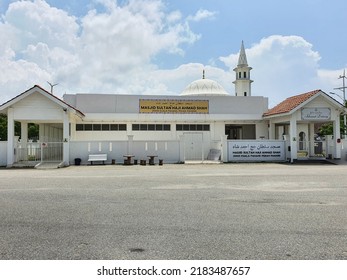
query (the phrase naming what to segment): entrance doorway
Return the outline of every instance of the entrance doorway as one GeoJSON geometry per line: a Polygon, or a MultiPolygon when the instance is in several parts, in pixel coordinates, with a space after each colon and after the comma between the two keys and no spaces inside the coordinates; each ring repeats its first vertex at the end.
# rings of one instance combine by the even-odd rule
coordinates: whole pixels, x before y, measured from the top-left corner
{"type": "Polygon", "coordinates": [[[242,126],[228,125],[226,125],[225,128],[225,134],[227,135],[227,139],[232,140],[242,139],[243,129],[242,131],[242,126]]]}
{"type": "Polygon", "coordinates": [[[203,161],[204,157],[203,150],[203,134],[201,133],[184,133],[184,150],[185,160],[199,160],[203,161]]]}

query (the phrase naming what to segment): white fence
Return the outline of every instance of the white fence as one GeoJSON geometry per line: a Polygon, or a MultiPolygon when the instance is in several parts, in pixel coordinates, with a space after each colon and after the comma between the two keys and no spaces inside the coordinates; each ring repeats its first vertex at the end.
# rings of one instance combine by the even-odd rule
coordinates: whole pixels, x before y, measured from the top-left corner
{"type": "Polygon", "coordinates": [[[63,159],[63,142],[49,142],[39,143],[36,142],[32,143],[18,143],[15,149],[15,163],[26,162],[61,162],[63,159]]]}
{"type": "Polygon", "coordinates": [[[176,163],[180,161],[180,141],[71,141],[70,144],[70,159],[69,157],[70,164],[74,164],[75,158],[80,158],[82,164],[87,164],[88,160],[89,154],[107,154],[107,159],[106,163],[111,163],[113,159],[117,163],[124,163],[124,156],[129,154],[134,155],[134,159],[147,159],[148,154],[158,156],[157,160],[161,159],[167,163],[176,163]]]}
{"type": "Polygon", "coordinates": [[[1,141],[0,144],[0,166],[6,166],[7,164],[7,141],[1,141]]]}

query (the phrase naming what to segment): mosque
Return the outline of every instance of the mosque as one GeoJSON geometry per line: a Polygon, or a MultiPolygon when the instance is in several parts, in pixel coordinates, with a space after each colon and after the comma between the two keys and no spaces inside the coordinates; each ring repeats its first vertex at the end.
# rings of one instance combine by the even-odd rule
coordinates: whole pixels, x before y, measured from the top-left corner
{"type": "Polygon", "coordinates": [[[235,95],[230,95],[218,82],[205,78],[204,72],[201,79],[192,82],[178,95],[167,96],[149,95],[91,94],[65,94],[62,100],[42,88],[36,85],[0,106],[0,112],[8,116],[8,141],[0,143],[0,165],[10,167],[22,164],[31,164],[39,166],[48,162],[56,162],[59,167],[78,163],[85,164],[93,163],[92,159],[108,164],[142,161],[148,159],[169,163],[182,163],[190,161],[243,162],[265,162],[294,161],[302,159],[331,157],[337,159],[341,158],[342,146],[340,138],[340,116],[346,109],[339,103],[321,90],[315,90],[290,97],[273,108],[268,109],[268,97],[252,96],[251,87],[251,68],[248,64],[244,45],[242,41],[237,67],[234,68],[235,76],[235,95]],[[316,125],[328,122],[333,124],[334,135],[323,141],[316,138],[316,125]],[[28,123],[39,123],[39,138],[36,142],[28,138],[28,123]],[[21,136],[15,136],[14,128],[14,121],[21,123],[21,136]]]}

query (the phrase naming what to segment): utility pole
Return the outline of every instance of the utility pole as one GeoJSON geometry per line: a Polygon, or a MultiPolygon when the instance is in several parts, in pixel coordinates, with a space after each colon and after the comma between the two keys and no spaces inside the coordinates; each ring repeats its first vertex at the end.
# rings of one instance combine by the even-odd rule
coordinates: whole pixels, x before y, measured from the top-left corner
{"type": "Polygon", "coordinates": [[[53,94],[53,88],[58,85],[58,83],[54,84],[51,83],[47,81],[48,84],[50,85],[51,89],[50,93],[53,94]]]}
{"type": "MultiPolygon", "coordinates": [[[[345,109],[346,107],[346,100],[345,89],[346,91],[345,79],[347,78],[345,74],[345,70],[344,68],[343,75],[340,75],[338,79],[342,79],[342,85],[343,83],[342,87],[334,88],[335,90],[337,89],[342,91],[343,93],[343,104],[345,109]]],[[[346,126],[347,122],[346,117],[346,112],[344,115],[344,137],[346,140],[346,126]]]]}

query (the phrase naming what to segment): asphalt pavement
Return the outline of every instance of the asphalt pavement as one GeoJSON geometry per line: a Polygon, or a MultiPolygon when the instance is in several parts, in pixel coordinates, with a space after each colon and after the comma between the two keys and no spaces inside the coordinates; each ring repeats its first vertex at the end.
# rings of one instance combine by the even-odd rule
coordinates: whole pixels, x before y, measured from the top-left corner
{"type": "Polygon", "coordinates": [[[145,166],[100,165],[88,166],[72,166],[67,168],[48,170],[22,169],[0,169],[0,259],[5,260],[33,259],[68,260],[90,259],[149,260],[235,259],[268,260],[347,260],[347,165],[316,164],[308,165],[275,164],[271,163],[245,164],[217,164],[145,166]]]}

